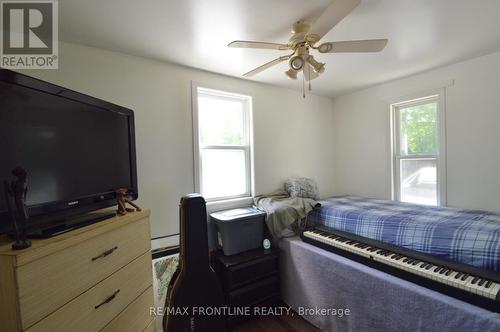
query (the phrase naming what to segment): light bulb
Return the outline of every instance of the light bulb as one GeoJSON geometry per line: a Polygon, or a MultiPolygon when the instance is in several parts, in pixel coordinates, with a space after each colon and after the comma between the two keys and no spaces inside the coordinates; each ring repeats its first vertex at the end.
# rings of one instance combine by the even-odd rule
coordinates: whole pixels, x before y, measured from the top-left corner
{"type": "Polygon", "coordinates": [[[289,64],[292,69],[296,71],[298,71],[302,69],[304,64],[304,60],[299,56],[294,56],[289,60],[289,64]]]}

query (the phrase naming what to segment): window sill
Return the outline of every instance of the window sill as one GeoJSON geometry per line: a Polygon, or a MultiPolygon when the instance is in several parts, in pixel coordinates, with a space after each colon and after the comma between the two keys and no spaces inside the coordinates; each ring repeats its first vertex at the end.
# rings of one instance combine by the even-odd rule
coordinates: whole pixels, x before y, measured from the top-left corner
{"type": "Polygon", "coordinates": [[[253,197],[243,197],[241,198],[240,198],[224,200],[217,201],[207,202],[207,212],[210,213],[223,210],[232,209],[236,208],[249,207],[253,205],[253,197]]]}

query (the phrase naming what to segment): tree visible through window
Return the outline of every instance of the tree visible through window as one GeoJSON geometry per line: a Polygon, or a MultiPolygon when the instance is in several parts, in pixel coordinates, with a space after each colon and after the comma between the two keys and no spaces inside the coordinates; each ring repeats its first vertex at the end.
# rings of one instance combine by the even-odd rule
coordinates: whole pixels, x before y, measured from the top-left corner
{"type": "Polygon", "coordinates": [[[438,95],[414,101],[393,105],[394,140],[394,168],[394,188],[395,198],[401,201],[429,205],[436,205],[440,204],[439,185],[439,158],[440,143],[439,138],[439,100],[438,95]]]}
{"type": "Polygon", "coordinates": [[[405,142],[406,154],[436,154],[438,151],[438,138],[437,115],[437,103],[435,102],[401,109],[401,131],[406,140],[405,142]]]}

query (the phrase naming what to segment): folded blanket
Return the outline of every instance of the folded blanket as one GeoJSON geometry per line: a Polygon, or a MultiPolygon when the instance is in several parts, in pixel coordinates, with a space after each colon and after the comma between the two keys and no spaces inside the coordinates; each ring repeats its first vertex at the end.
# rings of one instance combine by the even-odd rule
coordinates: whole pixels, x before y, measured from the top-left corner
{"type": "Polygon", "coordinates": [[[290,197],[286,191],[282,190],[278,190],[267,194],[259,195],[254,198],[255,206],[259,209],[265,211],[267,215],[266,219],[266,223],[270,232],[275,239],[279,239],[284,230],[288,228],[296,222],[306,217],[310,211],[321,206],[320,203],[310,198],[290,197]]]}

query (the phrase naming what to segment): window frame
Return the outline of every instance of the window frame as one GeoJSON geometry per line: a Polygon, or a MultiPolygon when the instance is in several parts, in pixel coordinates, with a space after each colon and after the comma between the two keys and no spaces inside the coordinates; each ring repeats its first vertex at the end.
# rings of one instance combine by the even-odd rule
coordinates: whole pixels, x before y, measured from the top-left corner
{"type": "Polygon", "coordinates": [[[209,198],[205,198],[208,204],[216,203],[245,201],[252,198],[254,194],[253,181],[253,144],[252,97],[248,95],[232,92],[220,88],[192,82],[192,104],[193,126],[193,139],[194,171],[194,183],[195,191],[202,194],[203,186],[202,162],[203,164],[202,152],[204,149],[221,150],[235,150],[244,151],[245,155],[245,178],[247,191],[243,194],[209,198]],[[210,145],[202,146],[200,139],[200,129],[198,111],[198,98],[200,93],[214,97],[219,97],[239,101],[243,103],[243,124],[244,145],[210,145]]]}
{"type": "Polygon", "coordinates": [[[437,90],[411,97],[402,98],[398,101],[390,104],[391,124],[391,190],[392,200],[401,201],[401,160],[436,160],[436,176],[437,182],[436,186],[437,196],[437,206],[442,206],[446,205],[446,154],[445,109],[445,93],[444,89],[437,90]],[[399,111],[406,108],[431,103],[436,101],[437,107],[437,144],[438,148],[436,154],[413,154],[401,155],[400,128],[400,115],[399,111]]]}

